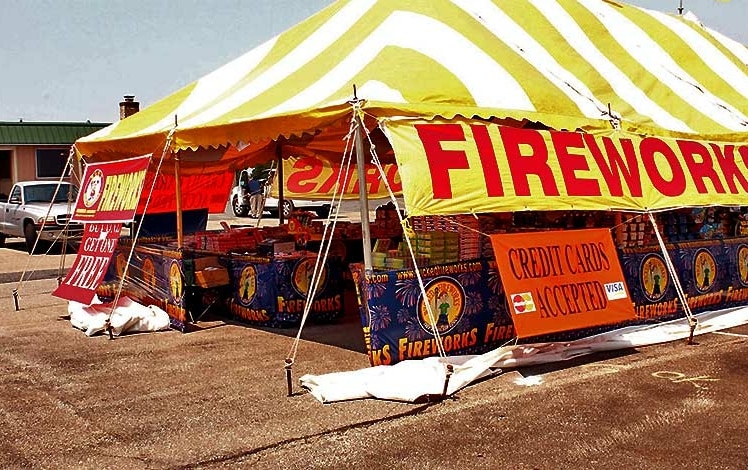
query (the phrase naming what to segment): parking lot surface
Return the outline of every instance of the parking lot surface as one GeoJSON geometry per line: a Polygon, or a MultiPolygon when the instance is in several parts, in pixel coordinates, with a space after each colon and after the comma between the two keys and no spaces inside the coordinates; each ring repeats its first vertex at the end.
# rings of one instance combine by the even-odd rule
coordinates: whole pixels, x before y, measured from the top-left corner
{"type": "MultiPolygon", "coordinates": [[[[222,318],[204,318],[191,333],[167,332],[127,335],[110,340],[105,336],[88,337],[70,326],[65,302],[50,295],[57,282],[52,278],[24,282],[19,289],[20,311],[13,308],[12,290],[19,286],[14,279],[0,284],[0,468],[166,469],[171,468],[474,468],[555,469],[559,468],[716,469],[748,469],[746,390],[748,386],[748,326],[698,337],[695,345],[678,342],[591,356],[566,362],[504,372],[463,389],[447,400],[426,405],[367,400],[322,405],[297,385],[302,374],[318,374],[368,367],[360,321],[349,315],[338,324],[307,326],[293,370],[294,396],[287,397],[283,364],[297,330],[274,330],[252,327],[222,318]]],[[[21,247],[0,248],[0,270],[10,271],[28,259],[21,247]]],[[[53,269],[60,261],[52,256],[44,269],[53,269]]]]}

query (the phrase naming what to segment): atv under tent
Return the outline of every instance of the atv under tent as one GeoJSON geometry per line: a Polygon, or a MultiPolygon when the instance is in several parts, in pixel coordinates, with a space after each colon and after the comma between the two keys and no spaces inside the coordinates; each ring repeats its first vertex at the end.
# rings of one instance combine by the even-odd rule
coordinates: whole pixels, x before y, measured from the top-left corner
{"type": "Polygon", "coordinates": [[[609,210],[646,211],[688,206],[748,206],[748,49],[699,23],[692,15],[675,16],[605,0],[353,0],[339,1],[228,64],[128,118],[77,141],[75,150],[89,162],[152,153],[169,142],[165,165],[181,152],[234,147],[214,160],[179,158],[181,170],[209,174],[309,152],[330,159],[343,158],[352,121],[360,121],[373,140],[381,131],[388,138],[401,175],[406,210],[411,217],[534,210],[609,210]]]}

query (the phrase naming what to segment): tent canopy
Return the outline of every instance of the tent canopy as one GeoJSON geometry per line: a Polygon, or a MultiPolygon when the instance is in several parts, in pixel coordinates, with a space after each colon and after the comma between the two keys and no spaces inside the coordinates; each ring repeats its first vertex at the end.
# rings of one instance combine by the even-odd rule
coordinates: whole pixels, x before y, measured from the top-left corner
{"type": "Polygon", "coordinates": [[[242,151],[230,150],[211,166],[234,167],[275,157],[279,140],[297,153],[316,150],[331,158],[341,154],[351,118],[354,85],[369,127],[382,120],[408,118],[425,120],[461,118],[498,121],[503,124],[541,123],[549,128],[601,132],[617,127],[625,133],[726,142],[743,142],[748,134],[748,50],[740,44],[700,24],[691,14],[680,17],[604,0],[341,0],[224,66],[132,116],[75,142],[79,153],[95,160],[149,153],[163,144],[177,119],[173,145],[176,150],[238,146],[242,151]]]}

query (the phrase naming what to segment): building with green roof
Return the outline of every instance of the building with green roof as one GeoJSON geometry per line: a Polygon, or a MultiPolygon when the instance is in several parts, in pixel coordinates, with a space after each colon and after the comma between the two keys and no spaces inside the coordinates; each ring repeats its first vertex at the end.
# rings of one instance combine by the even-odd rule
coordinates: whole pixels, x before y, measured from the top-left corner
{"type": "Polygon", "coordinates": [[[71,145],[78,139],[109,125],[111,123],[71,122],[6,122],[0,121],[0,193],[8,194],[13,184],[18,181],[41,180],[58,180],[66,165],[71,145]]]}

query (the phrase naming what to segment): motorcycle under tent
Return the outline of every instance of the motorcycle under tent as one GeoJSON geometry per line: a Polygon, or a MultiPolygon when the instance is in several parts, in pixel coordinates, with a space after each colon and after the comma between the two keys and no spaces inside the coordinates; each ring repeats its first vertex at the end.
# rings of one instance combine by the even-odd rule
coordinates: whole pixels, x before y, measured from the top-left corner
{"type": "MultiPolygon", "coordinates": [[[[368,158],[378,164],[393,157],[398,166],[407,217],[524,211],[569,210],[625,211],[646,214],[675,207],[748,206],[748,49],[702,24],[691,14],[673,15],[606,0],[341,0],[220,68],[132,116],[75,142],[76,151],[87,163],[163,151],[165,170],[179,181],[179,172],[212,174],[306,153],[340,163],[355,144],[358,167],[368,158]],[[214,159],[179,157],[181,153],[229,148],[214,159]]],[[[633,347],[660,342],[746,323],[746,307],[704,314],[698,323],[681,294],[685,319],[675,323],[632,327],[572,342],[510,345],[482,356],[447,357],[442,347],[440,357],[345,373],[302,377],[302,382],[321,401],[371,397],[413,401],[426,396],[448,396],[495,368],[558,360],[609,348],[633,347]]],[[[301,328],[285,364],[289,372],[301,332],[301,328]]],[[[361,205],[366,208],[366,188],[362,184],[361,205]]],[[[362,224],[368,224],[368,212],[362,210],[362,224]]]]}

